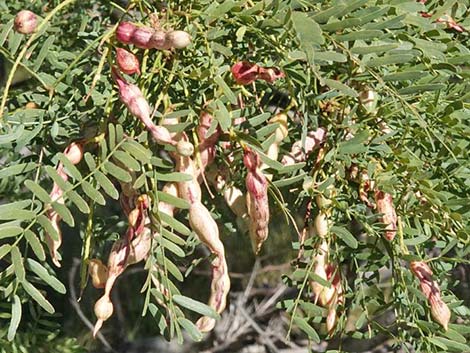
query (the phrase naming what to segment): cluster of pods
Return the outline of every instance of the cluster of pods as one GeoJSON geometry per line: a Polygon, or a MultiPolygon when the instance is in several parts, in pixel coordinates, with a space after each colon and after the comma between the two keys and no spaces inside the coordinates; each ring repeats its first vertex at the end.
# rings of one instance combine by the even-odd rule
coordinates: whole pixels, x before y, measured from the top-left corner
{"type": "MultiPolygon", "coordinates": [[[[157,144],[172,146],[170,154],[175,164],[176,171],[192,175],[192,180],[165,184],[162,191],[185,200],[190,204],[188,215],[189,225],[199,239],[213,254],[211,292],[208,304],[219,314],[225,309],[230,285],[225,250],[220,238],[217,224],[202,201],[201,182],[206,178],[224,198],[240,224],[248,229],[254,253],[258,254],[268,236],[270,212],[268,194],[268,184],[273,176],[263,172],[268,166],[261,161],[260,154],[256,149],[243,145],[243,163],[246,169],[246,194],[231,182],[229,173],[222,168],[213,168],[217,149],[233,148],[232,143],[219,140],[221,132],[218,128],[208,137],[213,118],[209,111],[201,111],[196,129],[197,149],[190,141],[186,132],[172,133],[164,126],[175,122],[164,121],[162,126],[152,122],[150,106],[138,86],[128,82],[121,74],[140,74],[140,62],[134,54],[122,48],[116,48],[116,66],[112,68],[112,76],[117,85],[120,99],[132,115],[140,121],[157,144]]],[[[145,260],[151,252],[152,240],[157,234],[150,217],[152,199],[149,195],[137,193],[130,184],[122,184],[121,205],[129,224],[125,234],[113,246],[105,266],[100,259],[89,260],[89,273],[94,287],[104,289],[103,295],[96,303],[94,309],[97,320],[94,330],[94,336],[114,311],[110,295],[115,282],[128,266],[145,260]]],[[[340,266],[330,261],[330,220],[332,201],[320,195],[315,200],[319,211],[311,225],[307,224],[303,232],[304,237],[318,237],[314,260],[314,274],[323,280],[329,282],[329,286],[312,280],[310,284],[317,303],[327,309],[326,327],[329,333],[333,333],[338,321],[338,310],[345,302],[340,266]]],[[[117,26],[116,39],[123,44],[131,44],[138,48],[168,50],[174,48],[180,49],[190,44],[192,38],[184,31],[164,31],[159,28],[144,27],[128,22],[122,22],[117,26]]],[[[377,188],[366,173],[353,166],[350,178],[359,182],[359,197],[366,205],[379,213],[381,222],[385,225],[384,237],[392,242],[397,232],[397,217],[391,195],[377,188]],[[374,202],[369,199],[368,192],[373,192],[374,202]]],[[[424,262],[412,262],[410,268],[420,281],[421,289],[429,300],[432,316],[446,329],[450,318],[450,311],[440,297],[439,287],[432,279],[432,272],[424,262]]],[[[290,151],[282,156],[281,163],[286,166],[306,161],[314,150],[321,148],[327,137],[327,129],[321,127],[307,133],[303,141],[294,142],[290,151]]],[[[242,85],[249,85],[259,78],[269,83],[285,76],[283,72],[273,67],[266,68],[244,61],[239,61],[231,69],[235,82],[242,85]]],[[[277,113],[267,123],[276,125],[273,142],[265,154],[271,159],[277,161],[281,144],[288,134],[287,114],[277,113]]],[[[60,266],[58,251],[61,243],[60,216],[52,209],[47,213],[59,237],[47,235],[47,239],[54,264],[60,266]]],[[[76,141],[67,147],[64,154],[72,164],[79,164],[83,155],[83,146],[76,141]]],[[[197,328],[203,333],[213,329],[216,323],[213,318],[204,316],[197,321],[197,328]]],[[[171,204],[160,201],[157,206],[158,212],[173,216],[178,210],[171,204]]],[[[50,196],[53,201],[62,202],[62,189],[55,183],[50,196]]],[[[164,297],[169,297],[169,291],[154,277],[154,284],[164,297]]],[[[67,180],[63,164],[59,163],[56,170],[63,180],[67,180]]],[[[225,157],[231,162],[235,158],[233,152],[225,157]]],[[[233,124],[243,122],[243,117],[233,124]]]]}

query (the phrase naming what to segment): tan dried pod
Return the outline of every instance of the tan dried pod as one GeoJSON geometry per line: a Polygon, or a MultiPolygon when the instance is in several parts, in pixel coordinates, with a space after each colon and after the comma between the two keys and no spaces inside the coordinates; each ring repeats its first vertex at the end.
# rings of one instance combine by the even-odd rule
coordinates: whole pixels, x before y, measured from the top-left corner
{"type": "Polygon", "coordinates": [[[176,145],[176,149],[178,154],[185,157],[189,157],[193,155],[194,151],[194,147],[193,144],[188,141],[180,140],[176,145]]]}
{"type": "Polygon", "coordinates": [[[113,312],[113,305],[109,298],[109,296],[105,295],[104,295],[95,303],[94,310],[96,316],[98,320],[95,324],[93,331],[93,337],[96,337],[96,335],[102,326],[105,320],[106,321],[107,320],[112,316],[113,312]]]}
{"type": "Polygon", "coordinates": [[[279,127],[275,130],[275,142],[276,144],[280,144],[288,135],[287,116],[288,115],[284,113],[281,113],[277,114],[269,120],[269,124],[279,123],[279,127]]]}
{"type": "Polygon", "coordinates": [[[451,316],[450,310],[447,305],[440,296],[440,293],[434,293],[428,297],[431,310],[431,314],[435,321],[442,325],[445,331],[447,331],[449,323],[451,316]]]}
{"type": "Polygon", "coordinates": [[[176,169],[178,172],[185,173],[193,177],[190,181],[177,182],[178,190],[178,195],[182,198],[191,203],[193,203],[201,200],[201,189],[199,183],[197,179],[197,169],[195,164],[193,160],[189,157],[178,155],[175,156],[176,164],[176,169]]]}
{"type": "MultiPolygon", "coordinates": [[[[209,301],[209,305],[219,314],[225,309],[227,297],[230,287],[230,280],[226,263],[224,246],[219,237],[219,231],[216,223],[207,209],[201,202],[195,202],[191,204],[189,211],[189,221],[191,228],[196,234],[201,242],[203,242],[210,250],[216,256],[212,263],[212,271],[211,294],[209,301]]],[[[207,332],[213,330],[216,321],[212,318],[204,316],[197,321],[196,325],[201,332],[207,332]]]]}
{"type": "Polygon", "coordinates": [[[174,48],[181,49],[187,47],[191,42],[191,37],[187,32],[179,30],[174,30],[166,33],[165,38],[165,42],[170,48],[174,48]]]}
{"type": "Polygon", "coordinates": [[[333,335],[338,320],[337,311],[332,305],[328,310],[326,321],[326,327],[329,335],[333,335]]]}
{"type": "Polygon", "coordinates": [[[90,259],[88,262],[88,272],[92,280],[92,285],[96,288],[104,288],[107,280],[108,274],[108,270],[106,266],[98,259],[90,259]]]}
{"type": "Polygon", "coordinates": [[[319,237],[324,238],[328,235],[330,223],[329,225],[328,217],[324,211],[320,211],[318,215],[316,216],[314,220],[315,232],[319,237]]]}
{"type": "Polygon", "coordinates": [[[375,200],[377,207],[377,212],[382,213],[381,220],[386,226],[385,229],[385,238],[390,241],[394,240],[397,230],[397,215],[393,203],[393,198],[389,193],[385,193],[379,190],[375,190],[375,200]]]}

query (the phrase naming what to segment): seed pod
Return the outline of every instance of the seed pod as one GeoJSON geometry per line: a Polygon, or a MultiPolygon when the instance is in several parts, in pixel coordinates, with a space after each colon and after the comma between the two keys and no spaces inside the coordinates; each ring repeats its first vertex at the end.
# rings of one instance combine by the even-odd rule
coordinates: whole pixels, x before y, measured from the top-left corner
{"type": "Polygon", "coordinates": [[[165,43],[171,48],[181,49],[187,47],[191,42],[191,37],[187,32],[179,30],[174,30],[176,31],[170,31],[166,33],[165,38],[165,43]]]}
{"type": "Polygon", "coordinates": [[[92,280],[92,285],[96,288],[104,288],[108,275],[108,271],[106,266],[98,259],[90,259],[88,263],[88,272],[92,280]]]}
{"type": "Polygon", "coordinates": [[[268,236],[269,216],[269,211],[268,188],[267,180],[263,173],[259,170],[260,160],[258,154],[247,148],[244,155],[243,162],[248,171],[246,178],[246,186],[247,190],[246,201],[249,218],[250,220],[249,231],[253,249],[256,255],[258,254],[262,245],[268,236]]]}
{"type": "Polygon", "coordinates": [[[158,30],[153,33],[151,38],[150,41],[150,46],[153,48],[162,50],[163,49],[169,49],[170,47],[166,40],[166,34],[164,31],[158,30]]]}
{"type": "MultiPolygon", "coordinates": [[[[219,237],[219,231],[216,223],[207,209],[202,203],[198,201],[191,204],[189,211],[189,221],[191,228],[196,234],[201,242],[203,242],[216,257],[214,259],[212,263],[212,272],[211,295],[209,301],[209,306],[213,308],[217,313],[221,313],[225,309],[227,297],[230,287],[230,280],[226,263],[224,247],[219,237]]],[[[197,321],[196,325],[201,332],[207,332],[212,330],[215,325],[215,319],[204,316],[197,321]]]]}
{"type": "Polygon", "coordinates": [[[275,130],[275,142],[276,144],[280,144],[288,135],[287,116],[287,115],[283,113],[278,113],[280,114],[277,114],[269,120],[269,124],[279,123],[279,127],[275,130]]]}
{"type": "Polygon", "coordinates": [[[292,145],[291,152],[283,157],[281,163],[284,165],[291,165],[297,163],[305,162],[310,154],[316,149],[322,145],[326,140],[327,133],[325,129],[321,127],[316,130],[308,132],[305,141],[304,148],[301,141],[297,141],[292,145]]]}
{"type": "Polygon", "coordinates": [[[266,81],[267,82],[271,83],[280,78],[286,77],[285,76],[285,74],[279,69],[274,67],[264,68],[260,67],[259,70],[259,76],[258,78],[266,81]]]}
{"type": "MultiPolygon", "coordinates": [[[[182,156],[176,153],[175,157],[176,165],[176,169],[178,172],[185,173],[192,176],[192,179],[189,181],[178,182],[178,195],[182,198],[191,203],[193,203],[201,200],[201,189],[197,177],[198,173],[194,161],[189,157],[182,156]]],[[[182,140],[187,140],[186,134],[185,136],[184,134],[182,140]]]]}
{"type": "Polygon", "coordinates": [[[135,73],[136,73],[140,75],[140,66],[139,61],[136,56],[132,53],[126,50],[121,48],[116,49],[117,53],[117,57],[116,58],[117,64],[121,72],[131,75],[135,73]]]}
{"type": "Polygon", "coordinates": [[[430,306],[432,316],[436,322],[443,326],[446,331],[448,330],[448,325],[451,317],[451,313],[447,305],[443,301],[441,297],[439,285],[432,278],[433,273],[429,266],[423,261],[412,261],[410,264],[410,268],[413,274],[416,276],[420,283],[420,288],[425,297],[427,298],[430,306]]]}
{"type": "Polygon", "coordinates": [[[393,203],[392,196],[379,190],[375,190],[375,199],[377,206],[377,211],[383,214],[380,221],[386,225],[385,230],[385,238],[390,241],[392,241],[396,235],[397,223],[397,217],[393,203]]]}
{"type": "Polygon", "coordinates": [[[77,143],[73,142],[64,150],[64,154],[71,163],[75,165],[79,163],[82,160],[83,156],[83,149],[82,145],[77,143]]]}
{"type": "Polygon", "coordinates": [[[177,153],[185,157],[191,157],[194,152],[194,148],[193,144],[188,141],[181,140],[177,143],[176,147],[177,153]]]}
{"type": "Polygon", "coordinates": [[[318,236],[322,238],[325,238],[328,234],[329,228],[329,224],[326,213],[325,213],[321,211],[315,218],[314,223],[315,227],[315,231],[318,236]]]}
{"type": "Polygon", "coordinates": [[[326,327],[329,335],[333,335],[334,331],[335,328],[338,320],[337,311],[334,307],[330,307],[328,310],[328,312],[326,320],[326,327]]]}
{"type": "Polygon", "coordinates": [[[245,61],[240,61],[233,65],[231,69],[233,76],[237,84],[246,85],[250,84],[258,78],[259,66],[245,61]]]}
{"type": "Polygon", "coordinates": [[[103,322],[110,318],[113,313],[113,305],[108,296],[103,296],[95,303],[94,310],[96,316],[98,320],[95,324],[93,332],[93,337],[95,337],[97,333],[102,326],[103,322]]]}
{"type": "Polygon", "coordinates": [[[138,27],[132,34],[131,39],[131,43],[135,45],[136,47],[144,49],[148,49],[152,48],[151,44],[151,40],[153,35],[155,31],[151,28],[147,27],[138,27]]]}
{"type": "Polygon", "coordinates": [[[36,29],[37,25],[37,18],[36,14],[28,10],[20,10],[22,11],[18,12],[15,18],[14,23],[14,27],[15,31],[16,31],[23,34],[29,34],[33,33],[36,29]]]}
{"type": "Polygon", "coordinates": [[[175,145],[176,143],[172,138],[170,132],[164,127],[155,125],[150,118],[150,107],[143,95],[140,89],[136,85],[130,84],[121,77],[115,68],[112,69],[113,77],[118,85],[120,100],[125,104],[129,111],[143,123],[148,131],[150,132],[154,140],[158,143],[175,145]]]}
{"type": "Polygon", "coordinates": [[[131,44],[132,42],[132,37],[134,33],[137,29],[137,26],[129,22],[120,22],[116,30],[116,39],[120,42],[126,44],[131,44]]]}

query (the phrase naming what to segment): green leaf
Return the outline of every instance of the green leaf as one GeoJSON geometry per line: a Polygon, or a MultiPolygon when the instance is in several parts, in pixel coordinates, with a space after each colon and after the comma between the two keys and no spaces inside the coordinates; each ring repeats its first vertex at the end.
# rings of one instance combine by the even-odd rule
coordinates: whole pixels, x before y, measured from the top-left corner
{"type": "Polygon", "coordinates": [[[271,117],[271,113],[267,112],[263,113],[248,119],[249,122],[251,126],[255,127],[263,123],[271,117]]]}
{"type": "Polygon", "coordinates": [[[22,313],[22,307],[20,298],[15,294],[13,297],[12,309],[10,325],[9,326],[7,337],[8,341],[12,341],[14,338],[20,322],[21,321],[22,313]]]}
{"type": "Polygon", "coordinates": [[[217,109],[215,110],[214,117],[218,122],[223,132],[227,132],[230,127],[231,127],[232,123],[232,118],[229,111],[227,109],[225,105],[219,100],[218,101],[217,99],[216,104],[217,109]]]}
{"type": "Polygon", "coordinates": [[[119,198],[119,194],[117,190],[114,186],[112,182],[102,173],[100,171],[96,171],[94,175],[96,179],[96,180],[102,189],[111,197],[116,200],[119,198]]]}
{"type": "Polygon", "coordinates": [[[219,319],[219,315],[216,313],[214,309],[205,304],[188,297],[181,295],[173,295],[173,301],[179,305],[204,316],[207,316],[215,319],[219,319]]]}
{"type": "Polygon", "coordinates": [[[4,244],[0,246],[0,259],[1,259],[11,251],[11,245],[9,244],[4,244]]]}
{"type": "Polygon", "coordinates": [[[364,143],[369,137],[368,131],[364,130],[365,131],[362,131],[350,140],[339,143],[338,148],[338,154],[343,155],[352,154],[356,154],[364,152],[368,149],[367,148],[364,144],[364,143]]]}
{"type": "Polygon", "coordinates": [[[423,85],[417,85],[404,88],[400,89],[398,93],[403,95],[421,93],[421,92],[432,91],[442,90],[446,88],[446,84],[427,84],[423,85]]]}
{"type": "Polygon", "coordinates": [[[390,44],[367,46],[356,46],[351,49],[352,54],[362,54],[362,55],[374,53],[381,53],[390,51],[399,47],[399,43],[392,43],[394,44],[390,44]]]}
{"type": "Polygon", "coordinates": [[[82,189],[87,196],[92,200],[97,203],[101,205],[105,205],[107,203],[106,202],[102,194],[96,189],[88,182],[84,180],[83,180],[81,184],[82,189]]]}
{"type": "Polygon", "coordinates": [[[331,232],[335,234],[341,239],[345,242],[345,244],[349,246],[350,248],[357,249],[358,245],[358,243],[356,239],[346,228],[337,226],[332,226],[331,228],[331,232]]]}
{"type": "Polygon", "coordinates": [[[125,183],[128,183],[132,181],[132,178],[130,174],[124,169],[116,165],[109,161],[108,161],[103,164],[103,170],[117,179],[125,183]]]}
{"type": "Polygon", "coordinates": [[[26,263],[29,269],[33,272],[47,284],[59,293],[64,294],[66,293],[66,289],[64,285],[56,278],[49,273],[41,264],[30,258],[26,259],[26,263]]]}
{"type": "Polygon", "coordinates": [[[141,168],[140,164],[131,156],[126,152],[118,150],[114,152],[113,157],[115,159],[123,165],[124,165],[128,168],[134,171],[139,171],[141,168]]]}
{"type": "Polygon", "coordinates": [[[90,209],[87,203],[76,191],[72,190],[67,193],[68,198],[73,202],[82,213],[87,214],[90,212],[90,209]]]}
{"type": "Polygon", "coordinates": [[[301,174],[288,178],[284,178],[274,181],[273,184],[278,187],[282,187],[296,183],[300,181],[303,181],[306,175],[306,174],[302,172],[301,174]]]}
{"type": "Polygon", "coordinates": [[[357,18],[351,18],[340,21],[331,22],[327,24],[321,26],[322,30],[333,32],[347,28],[353,27],[357,26],[361,24],[361,20],[357,18]]]}
{"type": "Polygon", "coordinates": [[[74,219],[72,214],[68,208],[63,204],[56,202],[54,202],[51,204],[53,208],[59,215],[70,227],[74,227],[74,219]]]}
{"type": "Polygon", "coordinates": [[[155,239],[159,242],[167,249],[177,256],[183,258],[185,257],[185,252],[178,246],[170,241],[166,239],[161,236],[156,236],[155,239]]]}
{"type": "Polygon", "coordinates": [[[32,219],[36,217],[36,213],[33,211],[27,210],[13,209],[4,208],[0,209],[0,220],[28,220],[32,219]]]}
{"type": "Polygon", "coordinates": [[[0,225],[0,239],[17,236],[23,232],[23,228],[19,226],[11,225],[7,225],[9,224],[5,225],[0,225]]]}
{"type": "Polygon", "coordinates": [[[20,138],[23,134],[25,132],[24,125],[19,125],[12,133],[8,134],[4,134],[0,135],[0,145],[8,144],[12,142],[14,142],[20,138]]]}
{"type": "Polygon", "coordinates": [[[150,162],[150,159],[152,155],[152,153],[147,149],[138,143],[134,141],[126,141],[121,144],[121,148],[127,152],[143,164],[146,164],[150,162]]]}
{"type": "Polygon", "coordinates": [[[12,246],[11,251],[10,249],[12,263],[14,270],[16,276],[19,281],[22,282],[25,280],[25,270],[23,262],[23,259],[20,252],[19,248],[15,245],[16,246],[12,246]]]}
{"type": "Polygon", "coordinates": [[[34,287],[31,283],[26,280],[22,282],[22,285],[26,292],[47,312],[51,314],[55,312],[54,308],[49,301],[48,302],[38,289],[34,287]]]}
{"type": "Polygon", "coordinates": [[[403,71],[405,72],[400,72],[387,75],[383,77],[384,82],[385,81],[399,81],[416,80],[429,75],[429,73],[424,71],[403,71]]]}
{"type": "Polygon", "coordinates": [[[308,337],[314,341],[316,343],[320,343],[320,338],[314,328],[308,324],[306,320],[298,316],[295,316],[293,320],[294,324],[296,324],[300,329],[306,333],[308,337]]]}
{"type": "Polygon", "coordinates": [[[36,169],[39,166],[35,163],[31,162],[32,163],[24,163],[15,165],[8,167],[2,167],[0,171],[0,179],[6,178],[11,176],[15,176],[21,174],[29,172],[36,169]]]}
{"type": "Polygon", "coordinates": [[[51,47],[56,37],[53,35],[49,35],[45,41],[41,44],[41,48],[39,52],[36,57],[36,59],[34,62],[33,71],[38,71],[44,60],[48,54],[51,49],[51,47]]]}
{"type": "Polygon", "coordinates": [[[237,98],[235,94],[222,78],[221,76],[216,76],[214,79],[215,83],[221,88],[225,95],[228,99],[231,104],[236,105],[237,103],[237,98]]]}
{"type": "Polygon", "coordinates": [[[85,152],[84,157],[86,163],[90,171],[95,171],[97,167],[94,158],[89,152],[85,152]]]}
{"type": "Polygon", "coordinates": [[[174,206],[177,208],[182,209],[188,209],[190,206],[189,202],[183,199],[161,191],[157,191],[157,197],[159,202],[165,202],[174,206]]]}
{"type": "Polygon", "coordinates": [[[325,79],[325,84],[330,87],[330,88],[335,89],[344,94],[348,96],[354,97],[358,97],[358,93],[353,89],[346,85],[338,81],[329,79],[325,79]]]}
{"type": "Polygon", "coordinates": [[[168,226],[172,228],[179,233],[183,235],[188,236],[191,234],[191,231],[182,223],[177,220],[171,216],[170,216],[163,212],[159,212],[159,216],[163,224],[167,224],[168,226]]]}
{"type": "Polygon", "coordinates": [[[59,239],[59,235],[56,229],[52,224],[50,220],[50,219],[43,215],[39,215],[37,219],[38,223],[43,227],[46,232],[53,240],[58,241],[59,239]]]}
{"type": "Polygon", "coordinates": [[[59,153],[58,156],[59,159],[62,163],[65,169],[66,174],[72,177],[77,180],[82,180],[82,177],[80,172],[76,167],[63,153],[59,153]]]}
{"type": "Polygon", "coordinates": [[[323,52],[316,52],[315,55],[314,60],[317,61],[323,61],[342,62],[346,62],[347,58],[344,54],[332,51],[325,51],[323,52]]]}
{"type": "Polygon", "coordinates": [[[313,18],[309,17],[306,13],[297,11],[292,11],[292,22],[298,38],[302,47],[306,46],[319,45],[323,44],[325,40],[322,34],[322,30],[318,24],[313,18]]]}
{"type": "Polygon", "coordinates": [[[193,181],[193,176],[189,174],[180,172],[160,173],[157,172],[149,174],[149,176],[155,175],[156,179],[160,181],[181,182],[193,181]]]}
{"type": "Polygon", "coordinates": [[[45,166],[45,168],[44,168],[46,172],[51,178],[59,187],[61,190],[65,191],[69,189],[72,189],[72,185],[69,183],[63,180],[63,179],[58,173],[56,169],[50,166],[45,166]]]}
{"type": "Polygon", "coordinates": [[[383,32],[379,30],[359,30],[361,31],[356,31],[345,34],[339,35],[336,36],[336,40],[341,41],[350,41],[361,40],[366,41],[371,40],[376,38],[380,38],[383,34],[383,32]]]}
{"type": "Polygon", "coordinates": [[[194,341],[199,342],[201,341],[203,337],[202,333],[198,330],[195,324],[185,318],[182,317],[178,317],[177,320],[178,322],[185,330],[194,341]]]}
{"type": "Polygon", "coordinates": [[[413,60],[415,56],[410,54],[402,54],[398,55],[387,55],[382,57],[371,59],[365,63],[367,66],[372,67],[382,66],[386,65],[401,64],[407,63],[413,60]]]}
{"type": "Polygon", "coordinates": [[[25,237],[27,241],[31,247],[34,253],[40,261],[45,261],[46,257],[43,246],[42,245],[39,239],[35,233],[28,229],[24,232],[25,237]]]}
{"type": "Polygon", "coordinates": [[[32,191],[34,195],[43,202],[47,204],[52,202],[48,192],[43,189],[40,185],[31,180],[26,180],[24,184],[31,191],[32,191]]]}
{"type": "Polygon", "coordinates": [[[116,142],[116,134],[114,124],[110,123],[108,125],[108,143],[109,149],[113,150],[115,148],[116,142]]]}

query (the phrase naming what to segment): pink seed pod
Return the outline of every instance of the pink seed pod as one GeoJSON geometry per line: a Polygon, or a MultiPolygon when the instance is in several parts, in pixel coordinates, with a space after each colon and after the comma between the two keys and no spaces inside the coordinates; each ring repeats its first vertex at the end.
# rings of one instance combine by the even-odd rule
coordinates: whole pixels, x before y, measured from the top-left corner
{"type": "Polygon", "coordinates": [[[113,68],[112,73],[115,80],[118,86],[120,99],[126,106],[131,113],[143,123],[152,136],[155,141],[160,144],[167,144],[176,145],[176,142],[172,138],[170,132],[164,127],[155,125],[150,118],[150,107],[147,101],[143,96],[142,92],[136,85],[130,84],[122,78],[115,68],[113,68]]]}
{"type": "Polygon", "coordinates": [[[129,75],[136,73],[140,75],[140,64],[138,58],[132,53],[126,50],[121,48],[116,49],[117,53],[116,60],[119,70],[122,72],[129,75]]]}
{"type": "Polygon", "coordinates": [[[120,42],[126,44],[131,44],[132,42],[132,37],[134,33],[137,29],[138,27],[132,23],[128,22],[120,22],[116,30],[116,39],[120,42]]]}
{"type": "Polygon", "coordinates": [[[20,10],[22,11],[18,12],[15,18],[14,23],[14,27],[15,31],[16,31],[23,34],[29,34],[33,33],[36,29],[37,25],[37,15],[34,13],[28,10],[20,10]]]}
{"type": "Polygon", "coordinates": [[[258,78],[266,81],[270,83],[271,83],[278,79],[285,77],[285,74],[279,69],[274,67],[264,68],[260,67],[259,70],[259,76],[258,78]]]}
{"type": "Polygon", "coordinates": [[[165,43],[171,48],[181,49],[187,47],[191,42],[191,37],[187,32],[179,30],[174,30],[166,33],[165,38],[165,43]]]}
{"type": "Polygon", "coordinates": [[[422,292],[427,299],[429,303],[431,311],[431,314],[435,321],[439,323],[447,332],[451,314],[451,313],[447,305],[443,301],[441,297],[439,285],[432,278],[433,273],[429,266],[423,261],[412,261],[410,264],[410,268],[413,274],[416,276],[420,283],[420,288],[422,292]]]}
{"type": "Polygon", "coordinates": [[[305,140],[305,144],[306,145],[302,146],[302,141],[297,141],[292,145],[291,152],[283,157],[281,161],[282,165],[291,165],[297,163],[305,162],[310,154],[316,149],[318,148],[326,141],[327,133],[325,128],[320,127],[316,130],[308,132],[305,140]]]}
{"type": "Polygon", "coordinates": [[[105,286],[108,275],[108,270],[106,266],[98,259],[90,259],[88,262],[88,272],[92,280],[92,285],[96,288],[104,288],[105,286]]]}
{"type": "Polygon", "coordinates": [[[113,313],[113,305],[109,298],[109,297],[104,295],[95,303],[94,310],[96,316],[98,320],[97,321],[94,327],[93,332],[93,337],[95,337],[99,330],[102,326],[104,321],[108,320],[112,315],[113,313]]]}
{"type": "Polygon", "coordinates": [[[258,254],[262,245],[268,236],[269,218],[268,182],[266,178],[259,168],[260,162],[258,154],[248,148],[245,151],[243,161],[245,166],[248,170],[245,182],[247,190],[246,201],[249,219],[250,219],[249,231],[252,244],[255,254],[258,254]]]}
{"type": "Polygon", "coordinates": [[[382,213],[381,222],[386,225],[385,230],[385,238],[390,241],[392,241],[396,235],[397,225],[397,217],[393,203],[393,199],[391,195],[376,189],[375,192],[375,199],[377,206],[377,212],[382,213]]]}
{"type": "MultiPolygon", "coordinates": [[[[126,262],[126,266],[138,263],[143,260],[146,259],[151,249],[151,245],[152,235],[151,230],[146,226],[141,233],[136,237],[132,240],[131,244],[128,258],[126,262]]],[[[148,218],[146,223],[151,223],[148,218]]]]}
{"type": "Polygon", "coordinates": [[[152,48],[151,44],[151,40],[153,35],[155,31],[151,28],[147,27],[138,27],[132,34],[131,39],[131,43],[135,45],[136,47],[144,49],[150,49],[152,48]]]}
{"type": "Polygon", "coordinates": [[[171,47],[170,46],[166,40],[166,34],[164,31],[158,30],[152,34],[149,45],[153,48],[162,50],[164,49],[168,49],[171,47]]]}
{"type": "Polygon", "coordinates": [[[64,154],[71,163],[75,165],[79,163],[82,160],[83,156],[83,149],[82,145],[75,142],[73,142],[65,149],[64,154]]]}
{"type": "Polygon", "coordinates": [[[250,84],[255,81],[258,77],[259,73],[259,66],[245,61],[240,61],[233,65],[231,69],[232,74],[237,84],[246,85],[250,84]]]}

